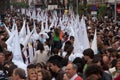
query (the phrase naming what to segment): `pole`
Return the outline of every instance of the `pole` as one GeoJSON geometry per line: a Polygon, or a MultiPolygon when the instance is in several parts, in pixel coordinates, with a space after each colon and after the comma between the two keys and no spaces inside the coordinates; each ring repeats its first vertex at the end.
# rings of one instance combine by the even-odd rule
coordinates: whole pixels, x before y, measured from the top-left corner
{"type": "Polygon", "coordinates": [[[76,6],[77,4],[76,12],[78,15],[78,3],[79,5],[78,0],[76,0],[76,6]]]}
{"type": "Polygon", "coordinates": [[[83,0],[84,10],[84,15],[86,15],[87,9],[86,10],[87,0],[83,0]]]}
{"type": "Polygon", "coordinates": [[[116,11],[117,7],[117,1],[115,0],[114,5],[115,13],[115,17],[114,15],[115,19],[115,24],[117,21],[117,15],[116,11]]]}

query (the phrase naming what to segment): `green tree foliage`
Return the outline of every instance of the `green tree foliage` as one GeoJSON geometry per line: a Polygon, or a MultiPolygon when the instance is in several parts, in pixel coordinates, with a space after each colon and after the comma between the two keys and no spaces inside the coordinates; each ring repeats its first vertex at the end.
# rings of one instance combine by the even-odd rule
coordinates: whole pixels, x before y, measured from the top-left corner
{"type": "Polygon", "coordinates": [[[98,14],[98,18],[102,18],[101,19],[105,16],[107,7],[105,4],[101,4],[99,5],[98,14]]]}
{"type": "Polygon", "coordinates": [[[91,12],[91,4],[87,4],[86,6],[87,10],[87,14],[90,14],[91,12]]]}
{"type": "MultiPolygon", "coordinates": [[[[78,8],[78,12],[79,14],[83,14],[85,9],[83,5],[84,4],[79,4],[78,8]]],[[[91,4],[87,4],[86,7],[86,14],[90,14],[91,12],[91,4]]]]}
{"type": "MultiPolygon", "coordinates": [[[[102,18],[101,19],[105,16],[107,8],[106,4],[99,4],[98,11],[98,18],[102,18]]],[[[78,10],[79,14],[84,14],[84,11],[85,9],[83,4],[79,4],[78,10]]],[[[91,13],[91,8],[92,4],[87,4],[86,7],[86,15],[92,14],[91,13]]]]}
{"type": "Polygon", "coordinates": [[[83,14],[84,13],[84,9],[83,4],[79,4],[78,8],[78,12],[79,14],[83,14]]]}
{"type": "Polygon", "coordinates": [[[12,3],[13,7],[20,8],[28,8],[29,6],[29,5],[23,2],[16,2],[12,3]]]}

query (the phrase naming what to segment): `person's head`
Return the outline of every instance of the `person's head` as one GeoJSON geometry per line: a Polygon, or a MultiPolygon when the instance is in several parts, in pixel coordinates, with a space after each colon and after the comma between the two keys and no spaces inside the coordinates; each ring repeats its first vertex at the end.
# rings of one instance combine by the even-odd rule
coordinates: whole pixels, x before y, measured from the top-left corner
{"type": "Polygon", "coordinates": [[[113,37],[113,42],[118,41],[120,40],[120,36],[118,35],[113,37]]]}
{"type": "Polygon", "coordinates": [[[67,65],[69,63],[69,59],[67,58],[63,58],[62,63],[60,63],[64,66],[63,67],[67,65]]]}
{"type": "Polygon", "coordinates": [[[69,41],[68,40],[65,44],[64,49],[65,52],[69,47],[70,46],[73,44],[69,41]]]}
{"type": "Polygon", "coordinates": [[[109,56],[105,55],[104,54],[102,58],[103,64],[109,64],[110,60],[109,56]]]}
{"type": "Polygon", "coordinates": [[[97,66],[102,66],[103,65],[102,58],[100,57],[95,56],[92,61],[92,64],[99,65],[97,66]]]}
{"type": "Polygon", "coordinates": [[[36,66],[36,70],[39,71],[42,69],[46,69],[47,67],[47,65],[45,63],[41,62],[42,63],[37,63],[36,66]]]}
{"type": "Polygon", "coordinates": [[[120,46],[120,41],[116,41],[114,42],[112,47],[117,50],[120,46]]]}
{"type": "Polygon", "coordinates": [[[18,68],[17,67],[17,65],[16,65],[12,62],[10,62],[6,64],[5,67],[8,68],[8,76],[11,77],[13,73],[14,69],[18,68]]]}
{"type": "Polygon", "coordinates": [[[83,73],[83,69],[84,65],[83,61],[80,57],[76,57],[73,61],[72,63],[76,64],[78,67],[77,73],[78,72],[79,73],[83,73]]]}
{"type": "Polygon", "coordinates": [[[57,59],[53,61],[50,61],[50,68],[52,71],[56,73],[60,70],[61,66],[61,65],[57,59]]]}
{"type": "Polygon", "coordinates": [[[94,53],[92,49],[91,48],[87,48],[89,49],[85,49],[83,52],[84,58],[87,62],[89,59],[93,59],[94,55],[94,53]]]}
{"type": "Polygon", "coordinates": [[[42,68],[42,64],[41,63],[37,63],[36,66],[36,71],[40,71],[42,68]]]}
{"type": "Polygon", "coordinates": [[[19,80],[26,79],[26,75],[24,70],[20,68],[16,68],[15,70],[14,68],[12,80],[19,80]]]}
{"type": "Polygon", "coordinates": [[[40,50],[41,52],[44,51],[44,45],[39,41],[37,41],[37,50],[40,50]]]}
{"type": "Polygon", "coordinates": [[[116,69],[119,70],[120,70],[120,59],[117,59],[116,65],[116,69]]]}
{"type": "Polygon", "coordinates": [[[8,61],[12,61],[13,56],[12,52],[8,51],[5,51],[5,61],[10,62],[8,61]]]}
{"type": "Polygon", "coordinates": [[[41,70],[39,71],[37,71],[37,79],[39,80],[43,80],[43,76],[41,70]]]}
{"type": "Polygon", "coordinates": [[[50,28],[50,32],[51,30],[53,33],[54,28],[50,28]]]}
{"type": "Polygon", "coordinates": [[[107,50],[106,48],[106,55],[110,56],[112,53],[116,53],[117,52],[116,49],[112,48],[108,48],[107,50]]]}
{"type": "Polygon", "coordinates": [[[40,33],[40,29],[41,28],[37,27],[36,28],[37,33],[40,33]]]}
{"type": "Polygon", "coordinates": [[[37,73],[35,68],[32,68],[28,70],[28,79],[31,80],[37,80],[37,73]]]}
{"type": "Polygon", "coordinates": [[[44,69],[41,69],[41,70],[37,72],[37,80],[51,80],[51,75],[49,71],[44,69]]]}
{"type": "Polygon", "coordinates": [[[74,36],[70,36],[70,41],[73,45],[75,39],[74,36]]]}
{"type": "Polygon", "coordinates": [[[97,80],[101,79],[102,75],[103,77],[103,72],[101,67],[97,65],[89,65],[85,71],[85,78],[89,80],[91,79],[88,79],[92,76],[95,76],[93,77],[97,78],[97,80]]]}
{"type": "Polygon", "coordinates": [[[37,66],[34,64],[29,64],[27,67],[27,69],[35,68],[37,66]]]}
{"type": "Polygon", "coordinates": [[[36,65],[34,64],[29,64],[27,67],[27,71],[30,69],[35,69],[36,67],[36,65]]]}
{"type": "Polygon", "coordinates": [[[55,56],[51,56],[48,61],[50,65],[50,69],[54,72],[56,73],[60,70],[62,66],[62,62],[63,58],[57,55],[53,55],[55,56]]]}
{"type": "Polygon", "coordinates": [[[66,67],[66,71],[65,69],[66,75],[67,75],[69,79],[74,76],[77,72],[78,67],[76,67],[78,66],[72,63],[69,63],[66,67]]]}

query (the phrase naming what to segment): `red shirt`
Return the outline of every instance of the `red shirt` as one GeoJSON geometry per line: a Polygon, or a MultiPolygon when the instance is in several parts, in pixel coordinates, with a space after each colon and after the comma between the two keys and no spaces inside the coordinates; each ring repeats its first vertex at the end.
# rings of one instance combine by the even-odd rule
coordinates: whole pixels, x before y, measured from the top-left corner
{"type": "Polygon", "coordinates": [[[78,76],[74,79],[77,80],[84,80],[79,76],[78,76]]]}
{"type": "Polygon", "coordinates": [[[120,74],[114,79],[115,80],[120,80],[120,74]]]}

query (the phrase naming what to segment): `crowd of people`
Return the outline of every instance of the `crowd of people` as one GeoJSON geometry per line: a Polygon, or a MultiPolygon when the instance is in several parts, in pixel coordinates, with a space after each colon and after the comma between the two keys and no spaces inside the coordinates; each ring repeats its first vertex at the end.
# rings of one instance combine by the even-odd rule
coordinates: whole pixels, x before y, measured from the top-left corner
{"type": "MultiPolygon", "coordinates": [[[[15,19],[18,27],[18,33],[22,27],[23,23],[23,17],[26,18],[26,22],[29,24],[31,32],[33,27],[34,22],[32,22],[35,21],[38,34],[41,30],[41,23],[36,20],[29,19],[31,18],[23,14],[12,11],[7,11],[3,12],[5,13],[4,19],[0,21],[0,72],[0,80],[120,80],[120,27],[114,23],[112,18],[108,18],[103,20],[93,20],[91,16],[86,16],[85,20],[86,22],[86,27],[90,44],[91,44],[92,41],[94,36],[95,29],[97,29],[97,46],[98,50],[96,55],[93,50],[90,48],[85,49],[81,54],[83,54],[83,56],[73,58],[72,56],[74,53],[74,48],[75,50],[74,43],[76,38],[68,33],[61,29],[61,27],[55,27],[55,26],[50,28],[49,32],[47,32],[47,38],[43,34],[39,34],[39,38],[36,41],[34,46],[35,50],[33,58],[27,65],[27,69],[25,70],[21,68],[20,68],[13,62],[12,61],[13,57],[14,57],[12,52],[7,50],[7,46],[5,42],[9,37],[9,36],[3,23],[10,29],[12,28],[13,23],[13,19],[15,19]]],[[[23,62],[25,63],[27,58],[22,54],[23,62]]],[[[51,24],[49,20],[48,22],[48,27],[51,24]]],[[[48,11],[48,16],[50,17],[51,15],[48,11]]],[[[69,14],[66,16],[70,16],[69,14]]]]}

